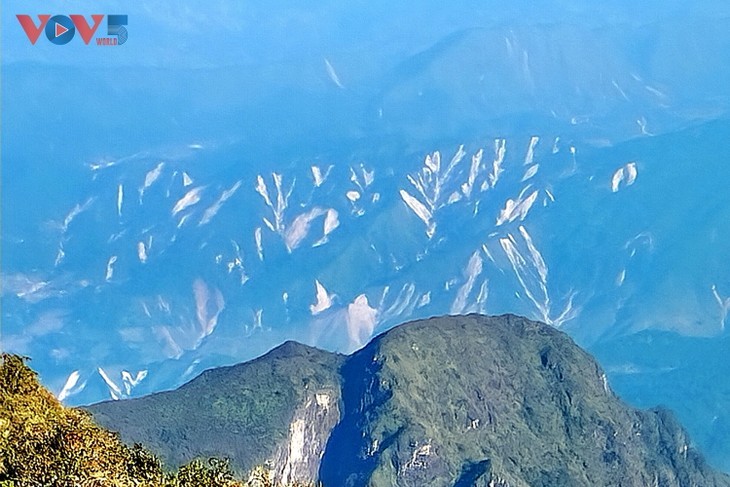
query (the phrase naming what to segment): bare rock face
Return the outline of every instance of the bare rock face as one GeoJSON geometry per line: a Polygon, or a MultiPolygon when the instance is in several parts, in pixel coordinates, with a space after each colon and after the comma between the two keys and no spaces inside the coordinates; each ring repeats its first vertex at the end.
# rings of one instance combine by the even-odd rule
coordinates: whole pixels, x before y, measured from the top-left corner
{"type": "Polygon", "coordinates": [[[258,464],[268,464],[279,481],[320,480],[328,487],[352,486],[447,487],[598,486],[730,486],[730,480],[707,466],[671,413],[663,410],[640,411],[626,406],[612,392],[601,368],[565,334],[544,324],[509,315],[494,317],[473,315],[430,319],[402,325],[381,335],[348,358],[289,343],[255,361],[230,368],[210,370],[179,390],[136,400],[100,404],[90,408],[102,425],[121,431],[124,440],[144,442],[175,464],[199,455],[228,455],[243,472],[258,464]]]}
{"type": "Polygon", "coordinates": [[[286,441],[278,445],[277,449],[270,462],[270,466],[274,473],[274,480],[285,485],[298,481],[314,483],[318,478],[319,469],[326,445],[332,430],[339,421],[340,417],[339,408],[339,391],[323,389],[315,392],[306,399],[305,403],[296,410],[289,428],[289,435],[286,441]]]}

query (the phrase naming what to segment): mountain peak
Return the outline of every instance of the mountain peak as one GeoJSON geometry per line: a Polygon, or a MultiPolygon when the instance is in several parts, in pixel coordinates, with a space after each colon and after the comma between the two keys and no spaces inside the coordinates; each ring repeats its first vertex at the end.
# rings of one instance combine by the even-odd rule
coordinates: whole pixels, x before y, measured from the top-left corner
{"type": "Polygon", "coordinates": [[[347,358],[288,341],[259,359],[235,367],[236,375],[216,374],[201,384],[191,383],[172,393],[149,397],[143,409],[134,400],[91,406],[94,415],[104,426],[120,430],[124,440],[145,442],[174,465],[188,459],[185,455],[228,455],[241,471],[262,463],[281,466],[274,474],[280,481],[322,481],[325,486],[394,485],[405,486],[480,485],[683,485],[730,486],[730,480],[708,468],[672,415],[664,410],[640,411],[626,406],[610,389],[602,369],[564,333],[552,327],[513,315],[492,316],[471,315],[438,317],[403,324],[379,336],[347,358]],[[165,417],[170,410],[189,410],[196,420],[182,423],[165,417]],[[145,419],[144,425],[132,427],[128,418],[145,419]]]}
{"type": "Polygon", "coordinates": [[[328,354],[331,353],[293,340],[288,340],[274,348],[263,356],[270,359],[279,358],[286,358],[296,356],[304,356],[328,354]]]}

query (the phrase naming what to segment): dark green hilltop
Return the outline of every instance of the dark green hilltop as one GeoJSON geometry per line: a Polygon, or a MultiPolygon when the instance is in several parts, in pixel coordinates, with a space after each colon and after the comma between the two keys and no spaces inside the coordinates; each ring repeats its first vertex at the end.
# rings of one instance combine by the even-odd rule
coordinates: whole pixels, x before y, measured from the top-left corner
{"type": "Polygon", "coordinates": [[[549,326],[512,315],[493,317],[473,315],[426,319],[401,325],[373,339],[366,347],[348,356],[330,353],[289,341],[262,357],[239,365],[209,370],[179,389],[138,399],[101,403],[88,407],[99,424],[120,433],[125,442],[142,442],[170,465],[180,465],[196,457],[229,457],[237,470],[243,473],[260,464],[272,465],[277,481],[321,481],[325,487],[358,486],[401,486],[406,487],[527,486],[730,486],[730,478],[708,467],[676,419],[666,410],[639,411],[624,404],[610,389],[600,366],[565,334],[549,326]]]}

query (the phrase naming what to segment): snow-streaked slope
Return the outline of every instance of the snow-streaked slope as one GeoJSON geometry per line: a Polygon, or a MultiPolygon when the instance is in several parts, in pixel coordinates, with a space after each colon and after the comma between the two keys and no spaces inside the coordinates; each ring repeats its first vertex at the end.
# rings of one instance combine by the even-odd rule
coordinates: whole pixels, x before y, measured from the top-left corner
{"type": "MultiPolygon", "coordinates": [[[[710,156],[700,174],[693,165],[697,152],[676,155],[672,173],[658,172],[666,163],[664,153],[689,136],[677,134],[598,150],[589,147],[558,151],[534,136],[510,139],[498,138],[415,154],[395,167],[377,157],[330,163],[325,173],[306,167],[283,167],[266,176],[235,163],[211,174],[192,159],[160,161],[156,155],[133,165],[122,163],[88,172],[91,186],[77,192],[78,203],[59,213],[55,240],[47,241],[47,269],[5,275],[6,306],[29,318],[10,322],[4,335],[9,346],[42,358],[51,352],[58,365],[49,379],[67,400],[82,401],[97,397],[94,389],[77,387],[105,370],[108,394],[121,397],[178,384],[191,364],[212,353],[216,364],[245,360],[288,337],[337,350],[352,351],[380,331],[407,319],[446,313],[514,311],[569,330],[580,340],[592,342],[604,335],[646,328],[664,328],[698,336],[723,333],[727,307],[719,290],[729,288],[728,275],[691,268],[699,248],[714,248],[701,254],[715,260],[727,253],[718,244],[726,226],[716,219],[703,221],[694,216],[706,203],[703,196],[686,188],[685,178],[706,186],[716,179],[710,156]],[[126,199],[121,222],[116,202],[121,182],[144,189],[144,198],[126,199]],[[638,310],[636,304],[657,293],[672,293],[674,315],[668,315],[657,303],[638,310]],[[711,240],[677,239],[676,228],[718,234],[711,240]],[[118,382],[123,370],[149,370],[143,380],[118,382]],[[686,271],[670,275],[656,265],[669,259],[686,271]],[[32,324],[55,311],[54,327],[32,324]],[[524,181],[525,160],[541,169],[524,181]],[[686,297],[687,280],[706,283],[686,297]],[[180,371],[156,377],[156,369],[171,367],[180,371]],[[54,264],[57,248],[64,248],[65,259],[54,264]],[[663,199],[666,179],[674,200],[663,199]],[[105,258],[89,250],[91,245],[104,250],[105,258]],[[667,208],[683,208],[683,214],[667,213],[667,208]],[[364,197],[354,200],[347,195],[353,190],[364,197]],[[52,352],[45,348],[48,338],[55,342],[52,352]],[[195,180],[192,190],[181,174],[195,180]]],[[[725,125],[710,125],[690,142],[698,151],[726,129],[725,125]]]]}

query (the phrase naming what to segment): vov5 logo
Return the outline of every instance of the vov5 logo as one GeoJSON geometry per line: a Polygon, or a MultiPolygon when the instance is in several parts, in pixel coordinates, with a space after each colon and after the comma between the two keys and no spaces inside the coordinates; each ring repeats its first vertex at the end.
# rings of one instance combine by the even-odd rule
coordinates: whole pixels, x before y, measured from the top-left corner
{"type": "Polygon", "coordinates": [[[126,27],[128,20],[128,15],[91,15],[91,23],[82,15],[59,15],[39,14],[37,23],[28,15],[16,15],[29,41],[34,45],[43,32],[49,41],[58,45],[65,45],[72,40],[77,32],[85,44],[89,44],[96,34],[105,17],[107,18],[107,37],[95,37],[95,44],[101,46],[114,46],[124,44],[128,38],[128,33],[126,27]]]}

